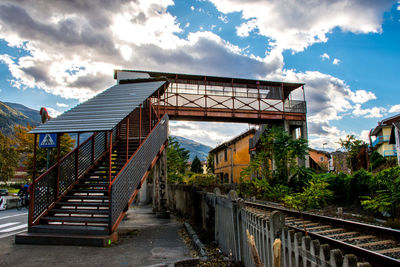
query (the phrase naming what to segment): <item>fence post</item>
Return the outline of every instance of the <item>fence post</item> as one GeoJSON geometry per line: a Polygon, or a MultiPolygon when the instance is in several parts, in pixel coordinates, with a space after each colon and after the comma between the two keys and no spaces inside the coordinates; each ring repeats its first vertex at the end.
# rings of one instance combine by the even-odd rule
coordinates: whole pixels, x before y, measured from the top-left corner
{"type": "Polygon", "coordinates": [[[312,240],[310,246],[310,252],[311,254],[315,260],[311,262],[311,267],[314,267],[321,266],[321,263],[319,258],[320,252],[320,244],[319,240],[312,240]]]}
{"type": "Polygon", "coordinates": [[[328,244],[324,244],[320,246],[320,252],[319,257],[321,260],[321,266],[328,266],[328,265],[330,258],[330,246],[328,244]]]}
{"type": "Polygon", "coordinates": [[[330,265],[333,267],[341,267],[343,263],[343,258],[341,250],[337,249],[334,249],[330,251],[330,265]]]}
{"type": "Polygon", "coordinates": [[[312,257],[310,251],[311,238],[309,236],[305,236],[303,237],[302,238],[302,254],[303,266],[308,266],[307,262],[308,263],[311,263],[313,258],[312,257]]]}

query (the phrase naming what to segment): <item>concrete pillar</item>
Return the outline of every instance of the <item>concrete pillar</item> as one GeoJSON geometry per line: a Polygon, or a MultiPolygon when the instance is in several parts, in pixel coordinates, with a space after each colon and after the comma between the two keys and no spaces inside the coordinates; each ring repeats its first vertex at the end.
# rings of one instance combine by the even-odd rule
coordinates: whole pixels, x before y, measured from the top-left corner
{"type": "Polygon", "coordinates": [[[153,200],[152,198],[153,204],[153,211],[154,213],[158,212],[159,208],[160,199],[159,196],[159,159],[154,166],[153,169],[153,200]]]}
{"type": "Polygon", "coordinates": [[[157,162],[154,167],[154,183],[153,181],[154,186],[153,197],[154,195],[153,202],[153,210],[159,218],[169,218],[169,213],[167,209],[167,155],[165,149],[160,156],[157,162]]]}
{"type": "MultiPolygon", "coordinates": [[[[305,121],[302,122],[301,131],[301,137],[306,140],[308,140],[308,135],[307,122],[305,121]]],[[[308,168],[310,167],[310,164],[309,155],[306,155],[305,158],[305,164],[304,166],[308,168]]]]}
{"type": "Polygon", "coordinates": [[[139,205],[146,205],[148,203],[147,186],[147,178],[142,185],[142,186],[139,192],[139,205]]]}

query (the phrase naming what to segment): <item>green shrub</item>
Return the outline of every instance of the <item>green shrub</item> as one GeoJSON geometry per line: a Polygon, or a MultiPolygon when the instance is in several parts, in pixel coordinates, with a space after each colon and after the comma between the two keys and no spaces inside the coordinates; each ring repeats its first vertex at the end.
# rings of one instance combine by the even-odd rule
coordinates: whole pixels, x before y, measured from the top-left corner
{"type": "Polygon", "coordinates": [[[370,191],[372,180],[373,182],[373,177],[371,173],[363,169],[361,169],[357,171],[347,180],[346,191],[348,197],[347,202],[349,204],[354,204],[359,205],[360,203],[360,197],[363,196],[370,194],[371,190],[370,191]]]}
{"type": "Polygon", "coordinates": [[[371,211],[375,213],[380,212],[389,212],[392,218],[398,218],[400,215],[400,166],[384,170],[376,174],[373,178],[370,184],[370,195],[362,197],[364,200],[360,202],[364,208],[371,211]]]}
{"type": "Polygon", "coordinates": [[[316,175],[314,175],[312,179],[308,181],[307,186],[303,188],[303,192],[291,194],[292,195],[286,195],[283,201],[285,205],[291,208],[302,211],[311,208],[321,208],[327,205],[332,198],[333,192],[327,188],[329,184],[325,181],[323,177],[316,175]]]}
{"type": "Polygon", "coordinates": [[[190,184],[195,184],[201,187],[217,186],[218,184],[216,175],[212,174],[194,174],[190,176],[190,177],[186,182],[190,184]]]}
{"type": "Polygon", "coordinates": [[[382,165],[386,163],[386,159],[379,153],[375,151],[371,154],[370,158],[370,162],[372,170],[374,170],[382,165]]]}

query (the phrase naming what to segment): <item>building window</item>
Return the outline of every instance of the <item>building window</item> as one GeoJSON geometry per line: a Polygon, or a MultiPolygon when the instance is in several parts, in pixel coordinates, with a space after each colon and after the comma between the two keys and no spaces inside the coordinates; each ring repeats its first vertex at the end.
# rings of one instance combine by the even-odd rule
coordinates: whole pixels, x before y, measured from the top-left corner
{"type": "Polygon", "coordinates": [[[228,157],[227,154],[227,149],[225,149],[224,152],[224,159],[226,162],[228,157]]]}
{"type": "Polygon", "coordinates": [[[320,157],[320,161],[323,162],[324,161],[324,157],[320,157]]]}
{"type": "Polygon", "coordinates": [[[217,152],[215,156],[216,165],[218,165],[219,161],[218,154],[217,152]]]}
{"type": "Polygon", "coordinates": [[[224,176],[224,183],[229,183],[229,177],[228,173],[225,173],[224,176]]]}

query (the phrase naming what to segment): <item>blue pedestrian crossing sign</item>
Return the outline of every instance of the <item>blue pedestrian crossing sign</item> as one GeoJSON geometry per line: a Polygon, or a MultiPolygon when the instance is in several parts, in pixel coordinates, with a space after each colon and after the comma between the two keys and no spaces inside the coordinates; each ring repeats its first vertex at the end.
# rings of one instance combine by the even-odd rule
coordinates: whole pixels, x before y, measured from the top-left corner
{"type": "Polygon", "coordinates": [[[50,148],[57,147],[57,134],[55,133],[53,134],[40,134],[39,137],[39,147],[44,148],[50,148]]]}

